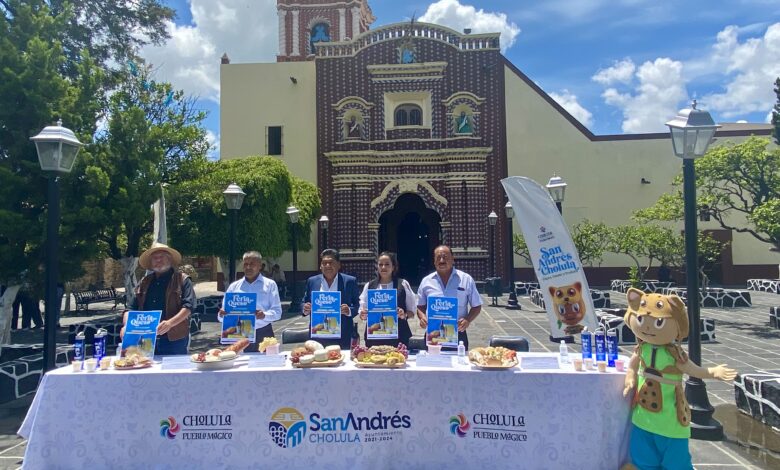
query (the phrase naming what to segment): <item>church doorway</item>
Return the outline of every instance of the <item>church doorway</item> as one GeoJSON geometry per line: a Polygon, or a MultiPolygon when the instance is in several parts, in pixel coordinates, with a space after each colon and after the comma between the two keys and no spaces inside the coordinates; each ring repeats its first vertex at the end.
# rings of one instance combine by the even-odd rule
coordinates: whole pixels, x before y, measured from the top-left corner
{"type": "Polygon", "coordinates": [[[417,285],[423,277],[433,271],[432,258],[432,250],[440,244],[440,224],[441,218],[437,212],[426,207],[422,199],[416,194],[403,194],[397,200],[392,209],[385,212],[379,219],[380,224],[378,246],[380,251],[392,251],[397,253],[400,267],[399,276],[406,279],[412,284],[417,285]]]}

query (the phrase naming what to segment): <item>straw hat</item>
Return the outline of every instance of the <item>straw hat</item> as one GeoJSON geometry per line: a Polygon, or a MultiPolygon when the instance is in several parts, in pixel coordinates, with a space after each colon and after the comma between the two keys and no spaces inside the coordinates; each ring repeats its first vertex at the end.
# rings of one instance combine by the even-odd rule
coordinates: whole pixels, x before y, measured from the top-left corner
{"type": "Polygon", "coordinates": [[[172,262],[173,266],[177,266],[181,263],[182,257],[178,251],[162,243],[154,242],[151,247],[140,255],[139,264],[143,269],[151,269],[151,256],[154,252],[161,251],[167,252],[172,258],[172,262]]]}

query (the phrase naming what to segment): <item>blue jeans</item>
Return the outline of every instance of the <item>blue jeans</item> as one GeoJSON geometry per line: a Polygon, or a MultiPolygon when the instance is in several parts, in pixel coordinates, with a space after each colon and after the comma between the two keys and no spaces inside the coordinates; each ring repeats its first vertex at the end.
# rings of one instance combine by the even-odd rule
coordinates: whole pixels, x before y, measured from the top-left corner
{"type": "Polygon", "coordinates": [[[155,349],[155,355],[165,356],[168,355],[184,355],[188,354],[188,348],[190,339],[189,334],[187,336],[179,340],[173,341],[168,340],[168,335],[158,336],[155,349]]]}
{"type": "Polygon", "coordinates": [[[632,463],[640,470],[658,469],[656,470],[693,469],[691,457],[689,450],[689,438],[672,438],[663,436],[646,431],[632,424],[629,451],[632,463]]]}

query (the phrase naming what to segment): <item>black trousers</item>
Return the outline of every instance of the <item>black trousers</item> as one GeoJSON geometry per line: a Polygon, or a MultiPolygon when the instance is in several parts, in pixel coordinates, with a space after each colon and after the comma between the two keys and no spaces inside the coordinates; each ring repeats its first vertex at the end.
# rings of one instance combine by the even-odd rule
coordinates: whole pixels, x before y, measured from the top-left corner
{"type": "MultiPolygon", "coordinates": [[[[466,331],[459,331],[458,334],[458,342],[463,341],[464,345],[467,351],[469,349],[469,345],[468,336],[466,331]]],[[[447,347],[442,347],[442,350],[444,350],[453,351],[451,350],[457,351],[457,345],[456,347],[452,347],[446,346],[447,347]]]]}
{"type": "Polygon", "coordinates": [[[43,326],[43,322],[38,302],[35,300],[29,292],[20,290],[17,294],[16,298],[12,305],[12,318],[11,329],[13,330],[17,329],[19,312],[20,306],[22,310],[22,329],[30,328],[32,322],[34,324],[36,329],[43,326]]]}

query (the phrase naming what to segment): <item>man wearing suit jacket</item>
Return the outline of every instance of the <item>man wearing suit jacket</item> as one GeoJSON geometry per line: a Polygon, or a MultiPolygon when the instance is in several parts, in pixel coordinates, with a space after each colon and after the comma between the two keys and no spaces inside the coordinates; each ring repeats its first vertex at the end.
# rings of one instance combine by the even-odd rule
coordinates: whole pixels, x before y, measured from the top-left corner
{"type": "Polygon", "coordinates": [[[340,309],[342,316],[340,340],[325,340],[320,342],[324,345],[337,344],[343,349],[349,350],[354,326],[354,318],[357,314],[359,305],[359,294],[356,277],[340,273],[340,253],[334,249],[324,249],[320,256],[320,269],[322,274],[310,277],[307,281],[306,290],[303,300],[304,304],[302,310],[304,316],[311,315],[311,292],[316,291],[341,291],[341,303],[340,309]]]}

